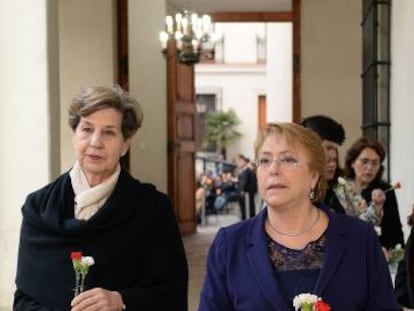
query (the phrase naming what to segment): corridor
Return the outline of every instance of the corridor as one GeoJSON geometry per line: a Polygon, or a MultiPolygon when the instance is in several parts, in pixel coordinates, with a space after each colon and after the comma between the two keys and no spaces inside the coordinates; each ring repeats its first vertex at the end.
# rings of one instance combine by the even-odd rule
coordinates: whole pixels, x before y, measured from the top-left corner
{"type": "Polygon", "coordinates": [[[220,227],[228,225],[239,221],[239,216],[232,213],[219,215],[218,216],[214,215],[208,217],[208,221],[206,225],[202,226],[199,225],[197,229],[197,233],[192,235],[183,237],[184,244],[187,256],[189,271],[189,311],[193,311],[197,310],[202,283],[204,279],[205,273],[206,256],[207,256],[208,249],[213,240],[215,235],[220,227]]]}

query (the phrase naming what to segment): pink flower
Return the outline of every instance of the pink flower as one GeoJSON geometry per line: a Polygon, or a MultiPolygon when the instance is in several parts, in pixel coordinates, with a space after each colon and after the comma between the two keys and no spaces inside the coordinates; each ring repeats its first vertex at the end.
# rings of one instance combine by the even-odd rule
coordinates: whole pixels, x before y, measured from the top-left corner
{"type": "Polygon", "coordinates": [[[400,182],[398,182],[396,183],[389,188],[384,191],[384,193],[386,193],[392,190],[395,190],[401,188],[402,186],[400,182]]]}

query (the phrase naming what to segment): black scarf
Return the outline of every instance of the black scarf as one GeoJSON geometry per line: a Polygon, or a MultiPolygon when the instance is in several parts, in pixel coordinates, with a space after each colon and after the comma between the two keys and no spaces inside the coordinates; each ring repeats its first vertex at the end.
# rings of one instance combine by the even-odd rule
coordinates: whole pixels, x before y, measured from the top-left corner
{"type": "Polygon", "coordinates": [[[71,251],[81,251],[85,255],[94,257],[96,263],[90,269],[86,279],[86,289],[96,287],[119,291],[130,310],[138,310],[138,306],[147,306],[146,310],[158,310],[161,304],[158,300],[164,296],[179,306],[177,310],[186,310],[187,288],[187,267],[183,247],[168,198],[156,190],[133,179],[126,171],[122,171],[115,189],[103,207],[91,218],[86,222],[77,220],[73,217],[74,195],[69,175],[65,174],[49,185],[28,196],[22,209],[23,217],[21,232],[16,283],[18,289],[41,305],[51,310],[69,310],[74,291],[75,277],[70,257],[71,251]]]}

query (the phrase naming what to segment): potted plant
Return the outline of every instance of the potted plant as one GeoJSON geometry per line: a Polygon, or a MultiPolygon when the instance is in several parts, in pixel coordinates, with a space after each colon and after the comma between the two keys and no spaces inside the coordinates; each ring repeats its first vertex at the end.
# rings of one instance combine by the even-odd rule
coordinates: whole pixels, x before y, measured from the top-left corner
{"type": "Polygon", "coordinates": [[[205,146],[211,143],[216,143],[217,152],[222,155],[223,159],[226,159],[226,152],[228,147],[239,139],[243,135],[238,131],[236,129],[241,122],[233,109],[229,109],[228,111],[212,111],[207,114],[205,122],[206,122],[206,131],[207,133],[204,139],[203,145],[205,146]]]}

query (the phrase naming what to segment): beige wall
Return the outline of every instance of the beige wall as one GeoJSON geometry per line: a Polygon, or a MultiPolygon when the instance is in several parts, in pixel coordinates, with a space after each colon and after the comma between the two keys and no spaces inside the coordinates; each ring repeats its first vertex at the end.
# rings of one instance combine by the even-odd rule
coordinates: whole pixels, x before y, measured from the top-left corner
{"type": "Polygon", "coordinates": [[[302,51],[301,75],[302,116],[305,117],[314,114],[325,114],[334,118],[343,124],[346,130],[346,141],[341,150],[342,156],[346,151],[349,145],[353,143],[362,133],[360,129],[362,116],[361,81],[361,57],[362,53],[361,40],[361,0],[314,0],[310,1],[304,0],[302,4],[302,19],[301,23],[302,51]]]}
{"type": "MultiPolygon", "coordinates": [[[[130,53],[129,64],[130,78],[129,85],[131,94],[139,100],[143,107],[144,113],[144,121],[143,126],[134,139],[130,154],[131,166],[131,173],[139,179],[156,184],[159,189],[166,191],[167,186],[166,111],[166,70],[165,62],[160,51],[160,45],[158,41],[158,32],[163,29],[163,24],[165,13],[165,3],[161,0],[148,2],[140,1],[132,1],[128,2],[129,12],[129,35],[130,53]]],[[[67,124],[67,109],[71,98],[77,94],[83,85],[112,85],[116,80],[116,37],[115,2],[111,0],[60,0],[59,5],[61,88],[61,153],[62,171],[69,169],[73,165],[74,157],[71,141],[71,132],[67,124]]]]}
{"type": "Polygon", "coordinates": [[[115,64],[116,58],[116,46],[114,4],[114,0],[59,0],[60,70],[61,108],[60,116],[61,124],[61,168],[64,172],[73,165],[74,155],[71,141],[71,133],[67,121],[69,102],[79,91],[83,85],[103,85],[112,86],[116,80],[115,64]]]}
{"type": "Polygon", "coordinates": [[[131,148],[131,171],[133,175],[144,181],[154,183],[161,191],[167,191],[167,122],[166,99],[166,64],[161,52],[161,48],[157,33],[164,29],[165,0],[139,1],[132,0],[128,2],[129,12],[129,62],[130,78],[129,85],[131,94],[139,100],[144,110],[144,118],[143,127],[136,136],[131,148]]]}

